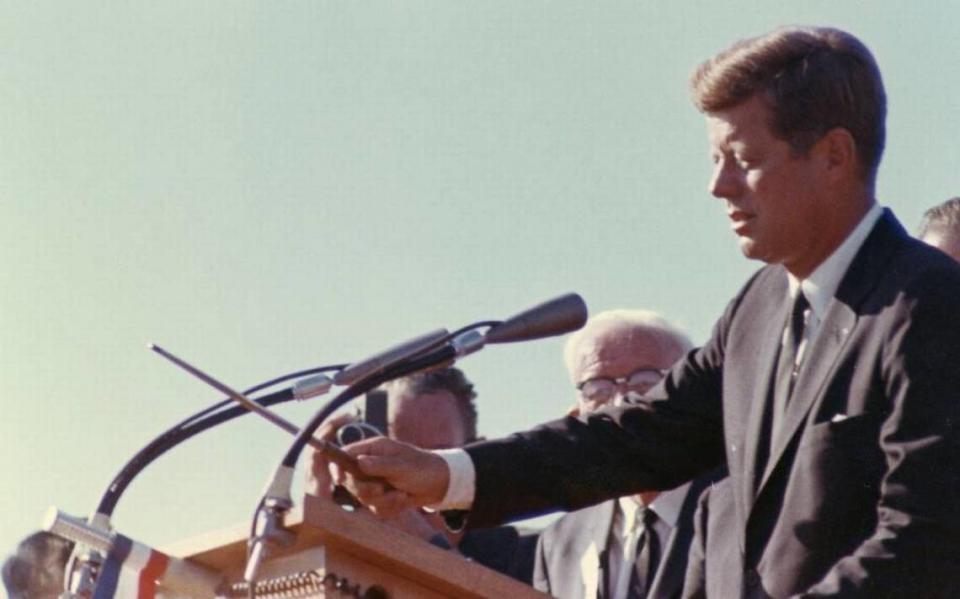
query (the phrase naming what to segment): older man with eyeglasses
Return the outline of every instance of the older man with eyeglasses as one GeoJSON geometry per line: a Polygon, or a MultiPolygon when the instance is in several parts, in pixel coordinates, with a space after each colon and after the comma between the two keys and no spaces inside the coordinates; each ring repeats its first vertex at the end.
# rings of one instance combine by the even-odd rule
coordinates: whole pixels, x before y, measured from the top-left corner
{"type": "MultiPolygon", "coordinates": [[[[535,588],[560,598],[621,599],[666,598],[679,597],[682,589],[696,500],[709,478],[688,483],[671,491],[642,493],[609,501],[568,514],[546,529],[538,542],[534,579],[535,588]]],[[[577,412],[584,417],[608,404],[628,403],[660,382],[669,367],[693,347],[685,334],[659,314],[643,310],[617,310],[598,313],[579,331],[570,337],[565,348],[565,361],[577,394],[577,412]]]]}

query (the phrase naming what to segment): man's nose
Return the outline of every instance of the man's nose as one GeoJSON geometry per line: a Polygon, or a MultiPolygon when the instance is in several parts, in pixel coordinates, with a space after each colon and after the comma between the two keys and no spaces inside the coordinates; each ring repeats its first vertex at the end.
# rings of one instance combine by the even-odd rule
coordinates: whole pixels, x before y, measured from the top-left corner
{"type": "Polygon", "coordinates": [[[632,402],[632,398],[636,393],[627,387],[626,382],[618,382],[614,392],[610,399],[610,403],[618,406],[631,403],[632,402]]]}
{"type": "Polygon", "coordinates": [[[708,188],[711,195],[717,198],[731,198],[736,197],[740,194],[741,184],[739,174],[735,172],[735,168],[726,160],[721,160],[716,164],[709,182],[708,188]]]}

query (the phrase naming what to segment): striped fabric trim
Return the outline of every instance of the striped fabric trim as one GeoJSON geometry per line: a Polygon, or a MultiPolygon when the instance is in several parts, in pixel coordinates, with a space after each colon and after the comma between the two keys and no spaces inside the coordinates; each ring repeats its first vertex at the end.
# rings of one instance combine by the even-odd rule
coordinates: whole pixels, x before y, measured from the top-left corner
{"type": "Polygon", "coordinates": [[[93,599],[155,599],[156,595],[157,580],[164,574],[169,562],[169,557],[122,535],[118,534],[103,566],[96,588],[93,599]]]}

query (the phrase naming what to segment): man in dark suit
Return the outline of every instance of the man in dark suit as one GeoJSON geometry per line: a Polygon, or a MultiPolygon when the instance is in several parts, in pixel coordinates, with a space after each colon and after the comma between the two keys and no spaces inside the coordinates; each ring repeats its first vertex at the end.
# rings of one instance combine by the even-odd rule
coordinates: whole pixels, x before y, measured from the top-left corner
{"type": "Polygon", "coordinates": [[[381,512],[409,503],[472,506],[472,525],[486,525],[530,512],[583,506],[620,494],[673,487],[725,461],[729,469],[733,512],[722,532],[731,538],[731,567],[722,588],[706,589],[710,597],[960,597],[960,340],[960,266],[944,254],[908,236],[892,214],[876,205],[873,188],[884,143],[885,94],[875,59],[857,38],[839,30],[790,28],[739,43],[703,64],[691,81],[695,103],[706,115],[714,168],[710,191],[722,200],[744,255],[767,262],[730,302],[706,345],[677,364],[640,407],[602,410],[585,422],[570,417],[506,439],[469,446],[466,451],[438,455],[380,441],[350,447],[367,473],[387,477],[395,489],[357,483],[362,499],[381,512]]]}
{"type": "MultiPolygon", "coordinates": [[[[535,588],[560,598],[619,599],[667,599],[680,596],[692,532],[692,518],[697,499],[707,481],[703,478],[663,493],[653,491],[614,499],[567,514],[544,530],[537,545],[533,584],[535,588]]],[[[631,401],[657,384],[670,366],[693,348],[689,337],[657,313],[644,310],[611,310],[593,316],[581,330],[570,336],[565,346],[564,357],[571,380],[577,391],[576,413],[583,418],[605,405],[619,405],[631,401]]]]}

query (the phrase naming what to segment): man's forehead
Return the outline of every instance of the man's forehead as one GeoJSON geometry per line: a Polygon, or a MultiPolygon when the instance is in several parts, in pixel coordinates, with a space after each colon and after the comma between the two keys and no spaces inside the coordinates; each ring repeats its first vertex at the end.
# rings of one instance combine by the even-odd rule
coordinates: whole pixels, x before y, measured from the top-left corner
{"type": "Polygon", "coordinates": [[[577,355],[582,366],[595,361],[614,359],[635,354],[640,351],[649,352],[659,352],[665,344],[665,335],[661,332],[654,329],[637,327],[619,326],[611,324],[591,330],[580,342],[577,348],[577,355]]]}
{"type": "Polygon", "coordinates": [[[391,398],[388,403],[388,418],[391,435],[400,440],[431,448],[458,446],[466,440],[463,419],[458,408],[456,398],[444,389],[433,392],[420,394],[404,394],[391,398]]]}
{"type": "Polygon", "coordinates": [[[747,136],[753,136],[769,132],[768,122],[770,114],[770,109],[760,96],[754,96],[749,99],[728,108],[705,114],[705,120],[709,141],[716,147],[723,147],[740,140],[747,136]]]}
{"type": "Polygon", "coordinates": [[[718,115],[709,114],[705,116],[706,131],[708,139],[712,147],[726,147],[733,141],[735,134],[735,130],[733,124],[718,115]]]}
{"type": "Polygon", "coordinates": [[[429,392],[417,394],[409,392],[400,393],[395,395],[391,394],[388,400],[388,413],[390,421],[396,421],[398,417],[410,421],[425,420],[442,420],[459,419],[459,411],[456,398],[449,392],[445,390],[436,390],[429,392]]]}
{"type": "Polygon", "coordinates": [[[742,120],[737,120],[731,119],[727,114],[711,114],[706,116],[706,127],[708,140],[713,148],[725,148],[735,144],[740,141],[749,133],[751,128],[750,123],[742,120]]]}

